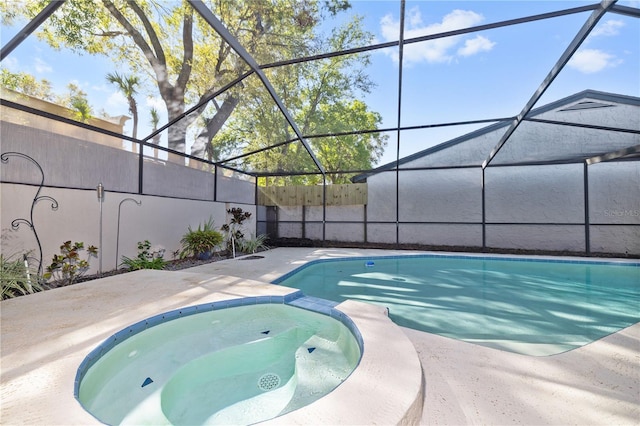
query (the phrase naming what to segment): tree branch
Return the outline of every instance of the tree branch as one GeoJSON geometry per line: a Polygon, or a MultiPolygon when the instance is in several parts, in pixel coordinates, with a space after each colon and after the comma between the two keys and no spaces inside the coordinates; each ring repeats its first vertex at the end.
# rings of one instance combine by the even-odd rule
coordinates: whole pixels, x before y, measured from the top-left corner
{"type": "Polygon", "coordinates": [[[181,69],[176,82],[176,86],[181,89],[183,93],[189,80],[191,73],[193,61],[193,37],[192,33],[193,27],[193,8],[188,8],[189,12],[184,13],[183,26],[183,32],[182,36],[183,40],[183,59],[181,69]]]}
{"type": "Polygon", "coordinates": [[[110,0],[102,0],[103,4],[116,20],[124,27],[135,43],[141,50],[151,66],[155,74],[160,93],[166,99],[173,97],[174,88],[169,82],[169,77],[164,52],[160,44],[156,33],[144,13],[135,2],[130,1],[128,4],[140,18],[154,47],[154,51],[145,40],[143,36],[127,19],[115,6],[110,0]]]}

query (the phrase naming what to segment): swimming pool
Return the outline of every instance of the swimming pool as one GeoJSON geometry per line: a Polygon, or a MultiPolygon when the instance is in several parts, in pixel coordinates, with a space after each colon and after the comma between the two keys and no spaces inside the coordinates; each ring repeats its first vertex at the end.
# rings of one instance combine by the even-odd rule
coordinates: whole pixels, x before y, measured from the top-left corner
{"type": "Polygon", "coordinates": [[[344,314],[326,315],[285,304],[265,303],[238,306],[248,302],[238,299],[190,307],[156,316],[121,331],[101,345],[88,356],[78,370],[75,393],[82,406],[99,420],[108,424],[252,424],[285,414],[311,403],[332,391],[350,375],[360,360],[362,342],[354,333],[357,329],[344,314]]]}
{"type": "Polygon", "coordinates": [[[304,294],[339,302],[349,298],[383,305],[389,308],[389,315],[398,325],[513,352],[531,355],[551,355],[579,347],[640,321],[640,262],[570,260],[510,257],[443,255],[417,255],[318,260],[309,263],[277,279],[274,283],[303,290],[304,294]]]}

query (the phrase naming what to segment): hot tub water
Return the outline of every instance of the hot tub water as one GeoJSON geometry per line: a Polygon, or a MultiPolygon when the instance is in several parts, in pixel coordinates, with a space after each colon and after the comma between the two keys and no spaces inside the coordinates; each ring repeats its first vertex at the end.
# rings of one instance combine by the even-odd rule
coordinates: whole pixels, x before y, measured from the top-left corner
{"type": "Polygon", "coordinates": [[[78,399],[84,407],[100,421],[110,424],[248,424],[270,419],[304,406],[327,394],[346,379],[360,361],[360,346],[351,331],[340,321],[325,315],[282,304],[269,303],[215,310],[182,317],[153,326],[121,341],[104,353],[87,369],[78,385],[78,399]]]}

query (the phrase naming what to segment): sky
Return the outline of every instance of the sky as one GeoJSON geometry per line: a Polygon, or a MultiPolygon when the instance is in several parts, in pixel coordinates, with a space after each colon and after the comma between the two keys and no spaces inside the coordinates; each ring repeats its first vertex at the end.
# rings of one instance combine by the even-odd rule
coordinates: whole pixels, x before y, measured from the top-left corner
{"type": "MultiPolygon", "coordinates": [[[[591,13],[577,14],[414,44],[406,45],[403,54],[402,79],[399,74],[399,50],[395,48],[369,52],[371,64],[367,71],[375,87],[370,93],[358,93],[371,109],[383,115],[382,127],[411,126],[508,117],[518,115],[591,13]]],[[[600,22],[536,105],[540,106],[586,89],[591,89],[640,97],[640,19],[609,13],[600,22]]],[[[113,71],[113,64],[106,58],[53,50],[32,35],[0,64],[12,71],[23,71],[52,82],[55,93],[62,93],[69,82],[74,82],[86,92],[95,112],[104,111],[113,116],[128,115],[127,101],[117,88],[106,81],[106,74],[113,71]]],[[[406,1],[404,39],[590,4],[584,1],[406,1]]],[[[398,40],[400,24],[400,1],[352,0],[352,8],[343,17],[330,20],[321,30],[327,32],[356,15],[362,16],[364,28],[374,35],[376,44],[398,40]]],[[[400,136],[400,158],[476,129],[479,124],[402,132],[400,136]]],[[[140,136],[150,132],[149,108],[154,107],[161,113],[161,124],[166,123],[165,104],[157,96],[138,99],[141,112],[140,136]]],[[[390,132],[388,148],[378,164],[383,164],[396,160],[397,132],[390,132]]],[[[20,27],[3,27],[0,34],[3,46],[20,27]]],[[[640,1],[618,1],[619,5],[640,7],[640,1]]],[[[125,131],[130,133],[130,121],[125,131]]]]}

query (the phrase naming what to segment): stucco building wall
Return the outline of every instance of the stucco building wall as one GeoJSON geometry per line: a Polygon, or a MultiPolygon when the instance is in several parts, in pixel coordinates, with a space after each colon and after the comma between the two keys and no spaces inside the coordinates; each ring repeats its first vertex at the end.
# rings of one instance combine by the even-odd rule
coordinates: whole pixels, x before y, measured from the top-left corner
{"type": "MultiPolygon", "coordinates": [[[[173,252],[180,250],[180,240],[190,227],[195,228],[212,217],[217,229],[229,221],[228,208],[239,207],[253,215],[244,225],[249,232],[255,232],[255,205],[179,199],[167,197],[144,196],[116,193],[106,191],[102,206],[102,246],[98,247],[102,255],[103,272],[116,269],[116,248],[119,262],[123,255],[132,258],[138,255],[137,242],[149,240],[152,246],[166,249],[164,259],[173,259],[173,252]],[[130,200],[119,203],[128,198],[141,202],[141,206],[130,200]],[[120,220],[118,233],[118,210],[120,210],[120,220]]],[[[58,210],[52,210],[50,201],[44,200],[38,203],[34,209],[33,222],[42,245],[44,265],[49,265],[54,254],[58,254],[60,245],[65,241],[84,242],[86,246],[91,245],[100,246],[100,204],[95,190],[81,190],[54,188],[43,188],[41,196],[53,197],[58,203],[58,210]]],[[[4,257],[30,252],[32,256],[38,256],[36,240],[30,228],[23,223],[13,230],[10,223],[17,218],[30,218],[31,201],[37,190],[35,186],[3,183],[0,189],[2,240],[1,248],[4,257]]],[[[97,272],[99,265],[99,259],[92,259],[90,273],[97,272]]]]}

